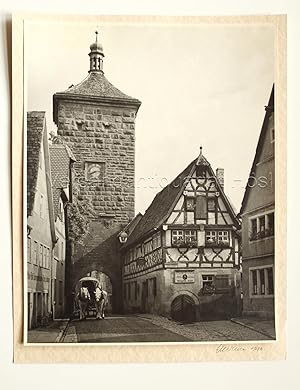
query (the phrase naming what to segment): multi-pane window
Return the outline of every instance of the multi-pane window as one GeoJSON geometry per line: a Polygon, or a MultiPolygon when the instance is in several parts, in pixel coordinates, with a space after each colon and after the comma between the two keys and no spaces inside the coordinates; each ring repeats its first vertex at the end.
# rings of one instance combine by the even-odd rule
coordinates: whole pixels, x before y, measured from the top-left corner
{"type": "Polygon", "coordinates": [[[255,270],[256,271],[251,271],[252,277],[252,291],[253,295],[257,295],[258,291],[257,278],[257,271],[255,270]]]}
{"type": "Polygon", "coordinates": [[[44,198],[43,194],[40,194],[40,203],[39,212],[40,218],[43,218],[44,216],[44,198]]]}
{"type": "Polygon", "coordinates": [[[218,231],[218,241],[224,242],[228,243],[229,239],[229,232],[227,231],[218,231]]]}
{"type": "Polygon", "coordinates": [[[197,243],[197,231],[195,230],[186,230],[184,233],[185,238],[185,242],[188,243],[197,243]]]}
{"type": "Polygon", "coordinates": [[[210,294],[214,293],[215,289],[215,276],[213,275],[202,275],[202,288],[203,294],[210,294]]]}
{"type": "Polygon", "coordinates": [[[144,253],[147,254],[153,251],[153,244],[152,239],[144,243],[144,253]]]}
{"type": "Polygon", "coordinates": [[[269,213],[271,214],[267,214],[266,219],[267,217],[267,233],[268,231],[270,235],[274,235],[274,213],[269,213]]]}
{"type": "Polygon", "coordinates": [[[273,268],[267,268],[266,270],[268,285],[268,293],[271,295],[275,294],[274,293],[274,289],[273,272],[273,268]]]}
{"type": "Polygon", "coordinates": [[[135,254],[135,258],[139,258],[142,257],[142,246],[140,245],[136,247],[135,254]]]}
{"type": "Polygon", "coordinates": [[[263,217],[259,217],[259,222],[260,232],[264,232],[265,230],[265,216],[261,216],[263,217]]]}
{"type": "Polygon", "coordinates": [[[175,245],[179,244],[184,243],[184,231],[182,230],[172,230],[172,244],[175,245]]]}
{"type": "Polygon", "coordinates": [[[39,249],[39,266],[42,267],[43,267],[43,246],[44,245],[40,244],[39,249]]]}
{"type": "Polygon", "coordinates": [[[257,219],[255,218],[256,219],[252,219],[251,222],[251,230],[254,236],[255,235],[257,234],[257,219]]]}
{"type": "Polygon", "coordinates": [[[206,232],[206,244],[211,245],[217,244],[220,245],[229,245],[229,231],[225,230],[226,231],[213,231],[209,230],[207,231],[206,232]]]}
{"type": "Polygon", "coordinates": [[[161,245],[161,235],[159,231],[158,233],[156,233],[153,237],[153,248],[154,250],[160,247],[161,245]]]}
{"type": "Polygon", "coordinates": [[[31,238],[29,237],[27,237],[27,262],[29,262],[30,264],[31,260],[31,238]]]}
{"type": "Polygon", "coordinates": [[[274,293],[273,268],[273,267],[263,267],[255,269],[250,269],[250,294],[254,296],[271,295],[275,294],[274,293]]]}
{"type": "Polygon", "coordinates": [[[179,246],[197,246],[197,231],[195,230],[172,230],[172,245],[179,246]]]}
{"type": "Polygon", "coordinates": [[[134,249],[131,248],[129,252],[129,262],[133,261],[134,257],[134,249]]]}
{"type": "Polygon", "coordinates": [[[215,231],[206,231],[206,243],[217,243],[217,232],[215,231]]]}
{"type": "Polygon", "coordinates": [[[202,275],[202,284],[203,288],[205,286],[212,286],[214,282],[214,275],[202,275]]]}
{"type": "Polygon", "coordinates": [[[49,248],[43,247],[43,261],[42,263],[44,268],[47,268],[47,249],[49,248]]]}
{"type": "Polygon", "coordinates": [[[255,217],[250,220],[250,241],[252,241],[265,238],[265,237],[269,237],[274,235],[274,212],[273,212],[255,217]]]}
{"type": "Polygon", "coordinates": [[[33,256],[32,263],[35,265],[39,264],[38,263],[38,242],[36,241],[34,241],[33,248],[33,256]]]}

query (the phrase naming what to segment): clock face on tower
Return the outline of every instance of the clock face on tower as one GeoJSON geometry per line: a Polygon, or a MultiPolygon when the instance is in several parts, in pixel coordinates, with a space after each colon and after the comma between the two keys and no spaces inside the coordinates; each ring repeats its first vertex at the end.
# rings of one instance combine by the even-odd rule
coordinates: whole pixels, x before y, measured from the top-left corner
{"type": "Polygon", "coordinates": [[[87,162],[86,161],[85,166],[86,179],[92,181],[99,181],[103,180],[104,176],[104,170],[105,164],[102,162],[87,162]]]}

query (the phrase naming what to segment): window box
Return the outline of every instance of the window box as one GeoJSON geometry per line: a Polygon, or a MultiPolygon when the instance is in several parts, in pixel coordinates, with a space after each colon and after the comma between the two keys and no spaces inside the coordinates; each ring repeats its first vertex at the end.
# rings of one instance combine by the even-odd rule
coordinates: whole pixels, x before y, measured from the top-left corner
{"type": "Polygon", "coordinates": [[[206,240],[205,242],[207,247],[228,247],[230,246],[229,235],[229,231],[212,231],[208,230],[207,232],[206,230],[206,240]]]}
{"type": "Polygon", "coordinates": [[[192,247],[196,247],[198,246],[197,239],[197,231],[195,230],[173,230],[172,233],[172,245],[176,247],[185,247],[183,248],[192,247]]]}

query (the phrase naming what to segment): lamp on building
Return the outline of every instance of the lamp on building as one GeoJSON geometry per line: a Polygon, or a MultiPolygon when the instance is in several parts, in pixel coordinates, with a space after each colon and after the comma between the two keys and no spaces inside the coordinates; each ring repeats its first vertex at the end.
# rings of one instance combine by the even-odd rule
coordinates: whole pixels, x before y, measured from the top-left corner
{"type": "Polygon", "coordinates": [[[126,243],[128,238],[128,234],[124,231],[122,231],[119,235],[118,237],[121,244],[125,244],[126,243]]]}

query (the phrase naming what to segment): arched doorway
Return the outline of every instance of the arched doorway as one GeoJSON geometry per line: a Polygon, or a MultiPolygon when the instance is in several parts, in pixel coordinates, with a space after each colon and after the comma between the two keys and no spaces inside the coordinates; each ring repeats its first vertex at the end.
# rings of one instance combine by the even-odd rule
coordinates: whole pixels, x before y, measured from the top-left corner
{"type": "Polygon", "coordinates": [[[172,301],[171,306],[171,317],[176,321],[188,323],[193,322],[196,320],[196,307],[193,298],[186,294],[183,294],[179,295],[172,301]]]}
{"type": "Polygon", "coordinates": [[[85,275],[85,276],[89,276],[94,278],[98,280],[102,288],[107,292],[108,296],[108,304],[106,310],[107,313],[112,313],[112,308],[113,292],[113,288],[111,280],[109,276],[105,273],[101,271],[95,270],[93,270],[85,275]]]}

